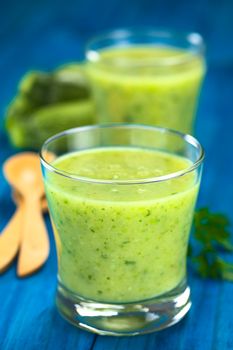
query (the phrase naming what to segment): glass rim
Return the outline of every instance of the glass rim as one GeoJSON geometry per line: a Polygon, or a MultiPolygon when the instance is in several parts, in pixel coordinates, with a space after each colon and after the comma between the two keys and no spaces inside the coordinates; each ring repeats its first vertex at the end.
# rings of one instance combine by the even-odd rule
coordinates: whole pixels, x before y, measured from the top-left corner
{"type": "MultiPolygon", "coordinates": [[[[85,56],[88,62],[94,63],[98,62],[99,64],[101,61],[99,53],[100,50],[92,47],[99,44],[105,40],[112,40],[116,42],[122,40],[128,39],[142,35],[146,37],[150,37],[156,39],[172,39],[179,38],[190,44],[195,50],[187,49],[190,54],[182,57],[177,57],[177,55],[169,57],[156,58],[130,59],[124,59],[124,65],[131,64],[133,60],[133,62],[140,63],[143,59],[144,64],[149,62],[155,66],[163,67],[180,65],[186,62],[190,62],[190,58],[195,59],[197,55],[204,56],[205,52],[205,43],[203,38],[201,34],[197,32],[191,31],[172,30],[167,28],[161,29],[154,27],[125,27],[103,32],[91,38],[87,43],[85,47],[85,56]]],[[[130,42],[125,42],[121,47],[133,46],[130,42]]],[[[117,43],[112,45],[106,45],[106,47],[117,47],[117,43]]],[[[167,44],[165,47],[169,47],[171,45],[167,44]]],[[[173,46],[179,48],[178,44],[173,46]]],[[[106,65],[113,65],[111,64],[105,64],[106,65]]],[[[145,45],[149,45],[146,42],[145,45]]]]}
{"type": "Polygon", "coordinates": [[[113,123],[115,124],[103,124],[78,127],[69,129],[61,132],[47,139],[43,144],[40,150],[39,154],[41,161],[42,165],[47,169],[52,172],[62,176],[76,181],[90,183],[95,184],[118,185],[131,185],[148,184],[166,181],[183,176],[188,173],[192,172],[201,165],[204,159],[205,155],[204,149],[197,139],[191,135],[182,133],[175,130],[162,127],[153,126],[141,124],[117,123],[119,124],[113,123]],[[71,135],[72,134],[81,133],[85,131],[101,129],[121,129],[119,128],[130,129],[137,129],[152,130],[171,134],[176,135],[199,150],[199,157],[193,164],[186,168],[182,170],[170,173],[165,175],[148,178],[141,179],[119,180],[114,179],[110,180],[102,179],[97,179],[81,176],[76,175],[72,173],[59,169],[54,166],[44,158],[43,154],[46,150],[47,146],[52,142],[62,137],[71,135]]]}

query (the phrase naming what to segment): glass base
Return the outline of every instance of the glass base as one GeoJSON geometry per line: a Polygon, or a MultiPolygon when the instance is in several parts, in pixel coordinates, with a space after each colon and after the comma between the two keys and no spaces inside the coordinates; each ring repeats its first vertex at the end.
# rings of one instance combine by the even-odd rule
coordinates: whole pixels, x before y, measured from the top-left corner
{"type": "Polygon", "coordinates": [[[58,309],[62,316],[74,325],[84,329],[98,334],[105,335],[128,336],[147,333],[157,331],[170,326],[178,322],[184,317],[191,307],[190,293],[190,289],[187,285],[183,283],[168,293],[155,298],[143,301],[128,303],[121,303],[111,304],[87,300],[69,291],[59,282],[57,293],[56,301],[58,309]]]}

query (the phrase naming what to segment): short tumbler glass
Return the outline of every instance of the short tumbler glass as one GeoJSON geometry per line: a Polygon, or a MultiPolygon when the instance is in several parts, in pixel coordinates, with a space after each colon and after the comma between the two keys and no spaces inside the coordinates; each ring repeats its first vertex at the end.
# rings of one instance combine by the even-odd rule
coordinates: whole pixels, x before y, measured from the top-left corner
{"type": "MultiPolygon", "coordinates": [[[[100,334],[119,335],[135,335],[155,331],[169,326],[179,321],[191,309],[190,289],[186,281],[186,264],[187,248],[195,204],[199,188],[204,153],[202,147],[194,137],[163,128],[133,124],[115,124],[82,127],[65,131],[47,140],[42,147],[41,156],[43,175],[50,214],[54,231],[58,258],[58,283],[56,303],[59,311],[70,322],[80,327],[100,334]],[[56,165],[56,159],[87,150],[108,149],[135,149],[155,151],[187,161],[185,168],[175,172],[150,178],[130,179],[121,180],[117,179],[93,178],[84,177],[68,172],[56,165]]],[[[140,156],[137,161],[140,167],[140,156]]]]}
{"type": "Polygon", "coordinates": [[[179,32],[166,30],[160,31],[152,28],[146,29],[123,29],[110,32],[91,39],[86,48],[87,74],[90,80],[96,107],[98,123],[140,123],[176,129],[184,133],[193,134],[193,126],[201,85],[206,69],[204,54],[204,43],[202,38],[198,33],[186,32],[179,32]]]}

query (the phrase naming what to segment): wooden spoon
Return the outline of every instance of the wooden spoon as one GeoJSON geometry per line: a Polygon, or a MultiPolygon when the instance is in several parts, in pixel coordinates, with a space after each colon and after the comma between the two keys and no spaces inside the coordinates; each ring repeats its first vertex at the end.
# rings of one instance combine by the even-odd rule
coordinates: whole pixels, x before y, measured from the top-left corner
{"type": "Polygon", "coordinates": [[[4,172],[8,182],[24,197],[22,202],[24,213],[23,224],[23,228],[17,268],[17,274],[20,276],[25,276],[32,273],[42,266],[47,259],[49,252],[49,242],[45,224],[42,217],[40,200],[44,193],[44,188],[43,184],[39,158],[37,154],[30,152],[24,152],[16,155],[7,160],[4,165],[4,172]]]}
{"type": "MultiPolygon", "coordinates": [[[[19,205],[20,201],[22,201],[23,200],[22,195],[21,195],[16,191],[15,190],[12,194],[12,198],[15,204],[18,205],[19,205]]],[[[41,209],[43,213],[47,213],[48,211],[48,206],[47,201],[45,196],[42,196],[41,201],[41,209]]]]}
{"type": "MultiPolygon", "coordinates": [[[[19,249],[22,230],[23,214],[23,209],[22,196],[17,192],[15,190],[12,194],[12,197],[17,207],[12,217],[3,231],[0,235],[0,273],[3,273],[9,266],[13,261],[19,249]]],[[[48,208],[47,201],[44,195],[41,199],[41,208],[44,213],[48,212],[48,208]]]]}
{"type": "Polygon", "coordinates": [[[0,236],[0,273],[3,273],[8,267],[14,259],[19,249],[20,243],[22,225],[23,215],[23,206],[21,201],[18,206],[15,212],[0,236]]]}

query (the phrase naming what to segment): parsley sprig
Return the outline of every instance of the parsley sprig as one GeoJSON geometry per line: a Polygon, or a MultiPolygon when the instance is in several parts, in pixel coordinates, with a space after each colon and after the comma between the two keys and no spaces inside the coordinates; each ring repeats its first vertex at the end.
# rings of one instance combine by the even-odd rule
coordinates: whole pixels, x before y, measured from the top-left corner
{"type": "Polygon", "coordinates": [[[230,240],[231,236],[229,229],[230,223],[228,217],[222,214],[210,212],[208,208],[202,208],[195,212],[193,228],[193,240],[190,242],[188,255],[196,271],[204,278],[222,279],[230,281],[233,281],[233,264],[223,259],[224,253],[233,252],[233,245],[230,240]]]}

